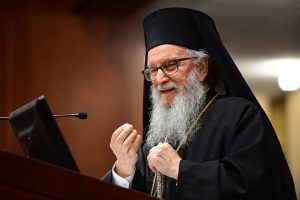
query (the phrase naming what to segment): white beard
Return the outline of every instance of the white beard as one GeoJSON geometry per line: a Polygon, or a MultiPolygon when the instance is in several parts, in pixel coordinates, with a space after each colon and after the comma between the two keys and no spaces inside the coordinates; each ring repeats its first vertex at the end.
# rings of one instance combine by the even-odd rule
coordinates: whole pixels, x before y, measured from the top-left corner
{"type": "MultiPolygon", "coordinates": [[[[151,85],[151,92],[152,108],[149,129],[147,133],[146,145],[150,148],[156,146],[160,142],[167,142],[173,146],[173,147],[177,144],[182,140],[196,118],[200,111],[204,106],[206,97],[205,92],[204,86],[199,82],[197,78],[199,73],[196,68],[191,72],[188,78],[186,86],[176,83],[171,81],[164,85],[159,86],[158,88],[170,88],[174,87],[179,91],[175,98],[170,107],[164,107],[161,103],[158,90],[151,85]],[[167,141],[165,141],[167,133],[168,134],[167,141]]],[[[196,130],[194,128],[192,133],[181,146],[185,146],[192,138],[193,134],[196,130]]]]}

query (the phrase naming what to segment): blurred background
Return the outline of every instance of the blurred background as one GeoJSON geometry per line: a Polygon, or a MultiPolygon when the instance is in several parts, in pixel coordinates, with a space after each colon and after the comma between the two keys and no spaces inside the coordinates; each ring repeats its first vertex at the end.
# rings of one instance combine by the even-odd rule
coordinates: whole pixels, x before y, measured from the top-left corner
{"type": "MultiPolygon", "coordinates": [[[[197,9],[205,12],[214,19],[224,44],[271,120],[279,138],[294,178],[298,195],[300,194],[300,132],[300,77],[300,0],[254,0],[250,1],[232,0],[139,1],[135,0],[112,1],[82,0],[29,0],[25,1],[11,0],[1,0],[0,8],[0,115],[4,116],[21,106],[41,95],[45,95],[53,113],[73,113],[81,111],[87,112],[89,116],[87,121],[75,119],[56,119],[82,173],[88,176],[99,178],[111,167],[115,159],[109,148],[111,134],[118,126],[126,122],[131,123],[142,133],[142,108],[143,78],[140,72],[144,64],[144,47],[142,21],[146,14],[158,8],[177,6],[197,9]]],[[[7,121],[0,121],[0,150],[24,155],[7,121]]]]}

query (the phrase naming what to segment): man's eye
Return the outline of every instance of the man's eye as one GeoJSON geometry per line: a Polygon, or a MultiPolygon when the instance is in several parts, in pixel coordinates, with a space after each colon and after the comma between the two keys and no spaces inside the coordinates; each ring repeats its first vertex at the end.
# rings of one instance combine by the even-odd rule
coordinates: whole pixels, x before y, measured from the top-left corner
{"type": "Polygon", "coordinates": [[[176,60],[173,60],[169,61],[166,63],[164,64],[167,66],[177,65],[177,61],[176,60]]]}
{"type": "Polygon", "coordinates": [[[171,71],[177,68],[177,62],[175,61],[170,61],[168,62],[164,65],[164,69],[168,71],[171,71]]]}
{"type": "Polygon", "coordinates": [[[158,70],[156,68],[152,68],[148,70],[152,73],[157,73],[158,70]]]}

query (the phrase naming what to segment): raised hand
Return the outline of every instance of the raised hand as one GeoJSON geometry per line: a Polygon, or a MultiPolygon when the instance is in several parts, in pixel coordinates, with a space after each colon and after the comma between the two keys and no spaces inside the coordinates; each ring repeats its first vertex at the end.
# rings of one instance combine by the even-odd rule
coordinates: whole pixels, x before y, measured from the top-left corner
{"type": "Polygon", "coordinates": [[[120,176],[124,178],[129,176],[134,173],[136,163],[138,158],[137,151],[139,145],[141,144],[142,140],[142,136],[137,134],[137,132],[133,127],[132,125],[128,124],[124,124],[114,131],[111,138],[110,147],[115,155],[117,159],[116,163],[115,172],[120,176]]]}

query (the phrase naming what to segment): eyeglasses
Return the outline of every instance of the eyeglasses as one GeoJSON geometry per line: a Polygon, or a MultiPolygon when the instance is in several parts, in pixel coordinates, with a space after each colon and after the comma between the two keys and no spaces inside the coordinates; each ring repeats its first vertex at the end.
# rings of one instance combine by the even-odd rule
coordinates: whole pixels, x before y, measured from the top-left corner
{"type": "Polygon", "coordinates": [[[199,57],[186,57],[188,58],[183,58],[171,60],[164,62],[161,66],[156,68],[152,67],[146,67],[146,69],[142,71],[142,73],[145,77],[147,81],[152,81],[156,79],[158,70],[160,69],[162,70],[164,74],[169,75],[176,73],[178,70],[179,65],[180,67],[181,62],[187,60],[191,59],[195,59],[199,57]]]}

